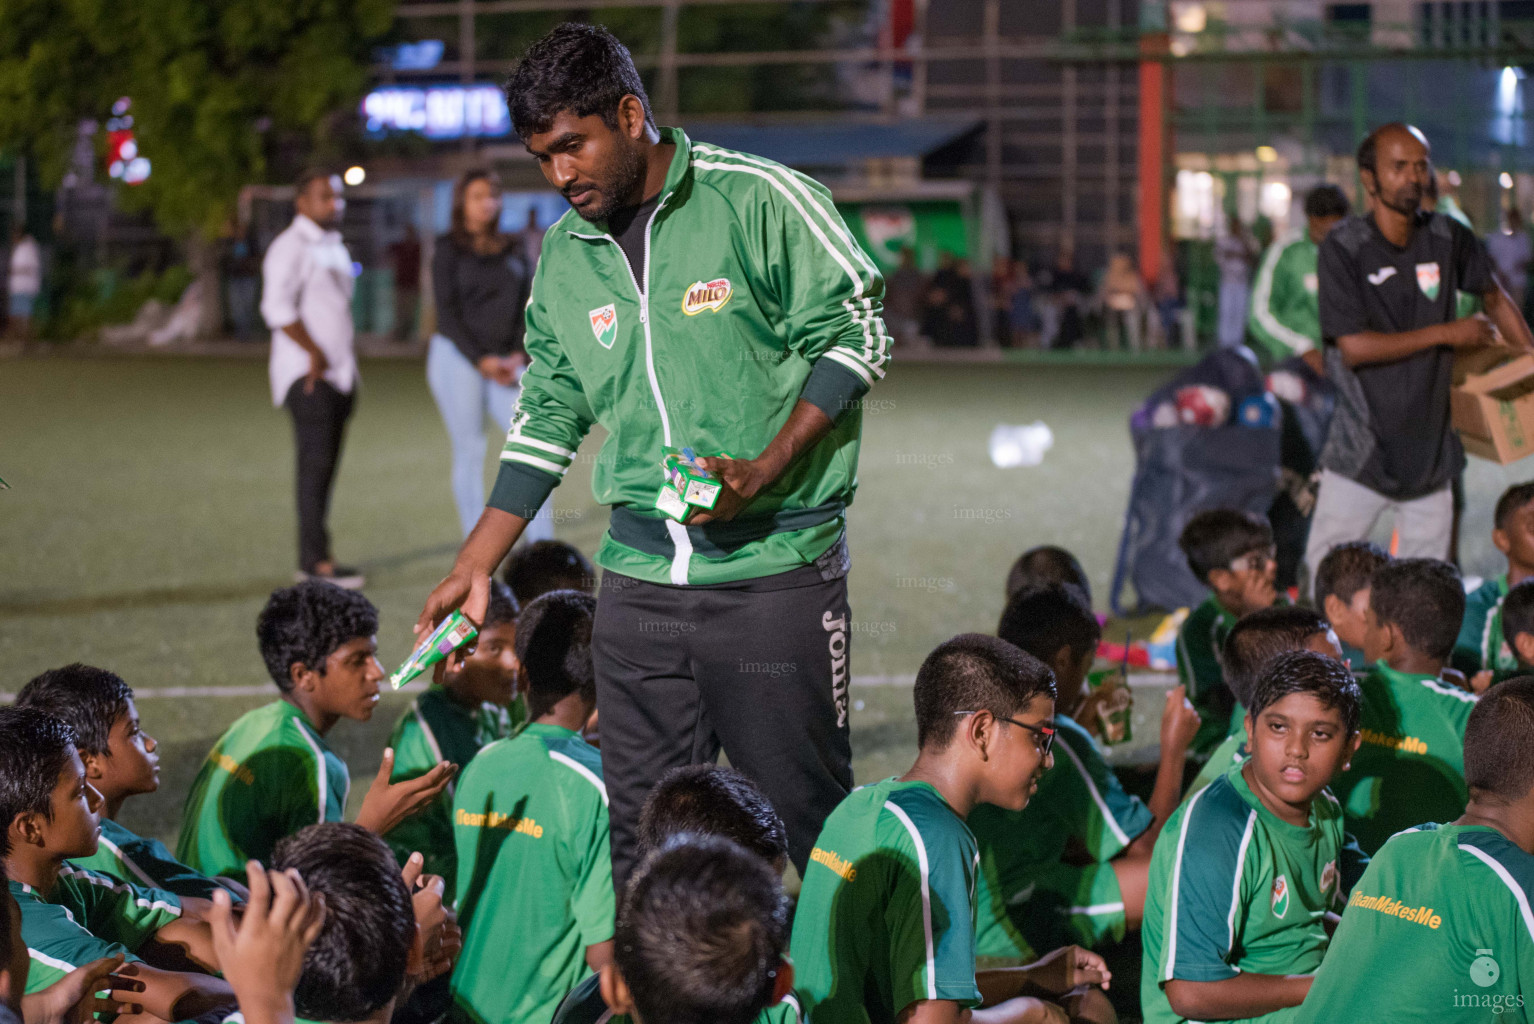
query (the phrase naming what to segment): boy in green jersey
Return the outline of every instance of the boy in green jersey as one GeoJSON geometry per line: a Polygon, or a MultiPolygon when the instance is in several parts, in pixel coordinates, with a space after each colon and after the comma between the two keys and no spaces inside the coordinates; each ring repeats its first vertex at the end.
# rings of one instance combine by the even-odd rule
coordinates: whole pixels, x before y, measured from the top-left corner
{"type": "Polygon", "coordinates": [[[1465,613],[1451,660],[1454,667],[1469,676],[1487,672],[1476,688],[1483,690],[1494,680],[1507,678],[1518,672],[1519,661],[1505,632],[1502,607],[1511,587],[1534,576],[1534,481],[1511,486],[1500,497],[1495,507],[1492,541],[1507,560],[1507,573],[1485,581],[1467,596],[1465,613]]]}
{"type": "Polygon", "coordinates": [[[25,987],[37,993],[82,966],[109,956],[130,959],[144,991],[132,998],[148,1012],[169,1021],[187,1019],[234,1002],[228,985],[206,973],[218,969],[209,924],[183,918],[180,899],[166,891],[138,888],[68,865],[67,860],[94,854],[99,832],[100,796],[87,780],[73,731],[61,720],[32,708],[0,708],[0,842],[10,894],[20,907],[22,935],[33,962],[25,987]],[[191,967],[189,971],[163,970],[138,962],[141,955],[160,963],[177,962],[191,967]]]}
{"type": "Polygon", "coordinates": [[[1110,976],[1100,956],[1076,947],[1063,947],[1030,966],[976,971],[974,886],[979,849],[964,820],[982,802],[1021,812],[1052,760],[1055,683],[1049,667],[1004,640],[968,633],[941,644],[923,661],[913,689],[920,753],[907,774],[853,790],[830,815],[812,851],[795,916],[792,949],[798,992],[806,1016],[819,1024],[892,1024],[896,1021],[949,1024],[967,1019],[982,1024],[1048,1019],[1048,1001],[1062,1000],[1075,1016],[1104,1021],[1116,1019],[1098,985],[1106,989],[1110,976]]]}
{"type": "Polygon", "coordinates": [[[607,800],[599,752],[579,735],[595,709],[595,682],[590,645],[595,600],[586,595],[566,590],[547,593],[527,605],[519,619],[516,647],[531,722],[516,737],[491,743],[474,756],[456,789],[453,820],[458,861],[457,905],[465,934],[464,965],[453,975],[451,1020],[463,1024],[545,1024],[565,994],[589,973],[611,960],[614,910],[607,800]]]}
{"type": "Polygon", "coordinates": [[[1502,623],[1508,644],[1517,662],[1519,674],[1528,674],[1534,670],[1534,580],[1527,580],[1511,588],[1501,607],[1502,623]]]}
{"type": "MultiPolygon", "coordinates": [[[[517,694],[518,666],[515,653],[517,605],[508,588],[493,582],[486,617],[471,647],[452,652],[436,666],[432,685],[411,704],[396,724],[388,744],[395,754],[392,783],[423,777],[443,761],[465,766],[488,743],[511,736],[525,716],[524,704],[517,694]]],[[[433,803],[383,836],[403,866],[414,851],[423,854],[425,873],[443,877],[450,897],[456,890],[456,858],[452,826],[452,783],[433,803]]]]}
{"type": "Polygon", "coordinates": [[[615,961],[600,972],[602,995],[616,1015],[638,1024],[750,1024],[768,1019],[796,1020],[794,1016],[768,1017],[771,1008],[792,1009],[788,1003],[795,970],[786,956],[792,910],[778,874],[759,857],[721,836],[686,834],[674,836],[645,860],[630,882],[616,926],[615,961]]]}
{"type": "Polygon", "coordinates": [[[1470,799],[1464,813],[1448,824],[1425,824],[1397,834],[1385,843],[1353,891],[1327,954],[1299,1014],[1300,1021],[1326,1022],[1363,1018],[1363,1005],[1370,1020],[1449,1022],[1527,1019],[1534,998],[1534,805],[1534,748],[1528,741],[1534,726],[1534,679],[1519,678],[1493,688],[1472,710],[1465,734],[1465,773],[1470,799]]]}
{"type": "Polygon", "coordinates": [[[422,910],[429,903],[440,912],[440,881],[416,887],[414,871],[403,874],[385,843],[369,831],[349,823],[333,822],[309,826],[277,842],[271,868],[297,874],[313,892],[325,898],[325,922],[304,958],[302,971],[292,997],[299,1024],[390,1024],[396,1005],[404,1002],[413,986],[437,973],[427,968],[433,945],[441,940],[440,913],[434,926],[422,910]]]}
{"type": "MultiPolygon", "coordinates": [[[[265,666],[281,694],[278,700],[241,716],[219,739],[196,777],[185,807],[176,856],[207,876],[228,876],[243,882],[247,860],[268,861],[276,841],[309,824],[341,820],[351,782],[346,765],[324,742],[324,736],[343,718],[367,722],[378,700],[383,671],[376,657],[377,610],[363,595],[329,584],[312,580],[274,591],[258,619],[257,634],[265,666]]],[[[417,779],[390,785],[394,753],[385,749],[380,767],[358,813],[357,823],[383,835],[436,799],[451,780],[457,767],[445,761],[417,779]]]]}
{"type": "Polygon", "coordinates": [[[1210,588],[1210,596],[1187,617],[1179,631],[1176,660],[1179,679],[1203,722],[1190,750],[1199,761],[1206,759],[1226,736],[1233,700],[1223,677],[1220,654],[1229,631],[1236,621],[1253,611],[1271,606],[1276,601],[1276,558],[1272,528],[1263,516],[1235,509],[1213,509],[1193,515],[1179,536],[1179,544],[1195,577],[1210,588]]]}
{"type": "Polygon", "coordinates": [[[1342,908],[1339,859],[1345,844],[1340,809],[1325,787],[1358,747],[1359,685],[1341,662],[1308,650],[1282,653],[1269,666],[1258,685],[1247,716],[1252,756],[1198,793],[1174,814],[1156,845],[1142,933],[1141,1007],[1147,1024],[1216,1020],[1288,1020],[1302,1001],[1328,942],[1325,916],[1342,908]]]}
{"type": "MultiPolygon", "coordinates": [[[[141,837],[114,820],[129,797],[155,792],[159,785],[159,762],[156,740],[142,729],[132,690],[118,675],[106,670],[77,663],[42,673],[27,683],[17,696],[16,707],[30,707],[57,716],[74,730],[88,780],[103,800],[100,841],[95,855],[74,860],[74,866],[96,871],[123,882],[171,891],[181,897],[184,911],[209,898],[222,882],[204,876],[176,860],[159,840],[141,837]]],[[[230,890],[243,899],[243,886],[229,880],[230,890]]]]}
{"type": "Polygon", "coordinates": [[[1179,799],[1188,746],[1201,724],[1182,687],[1172,688],[1161,719],[1161,757],[1149,806],[1125,792],[1089,731],[1075,719],[1088,696],[1087,674],[1095,655],[1101,628],[1079,591],[1068,583],[1021,590],[1006,604],[996,634],[1050,667],[1057,682],[1055,767],[1041,776],[1037,791],[1021,812],[981,803],[965,819],[979,846],[980,866],[977,881],[977,955],[1026,962],[1042,952],[1073,942],[1092,948],[1123,939],[1126,931],[1139,928],[1144,899],[1146,875],[1156,836],[1179,799]]]}
{"type": "Polygon", "coordinates": [[[1323,558],[1317,567],[1313,593],[1315,605],[1333,629],[1342,645],[1344,659],[1354,671],[1366,670],[1369,664],[1363,653],[1372,578],[1375,572],[1391,561],[1390,555],[1377,545],[1366,541],[1354,541],[1334,546],[1323,558]]]}
{"type": "MultiPolygon", "coordinates": [[[[664,775],[644,805],[637,830],[642,858],[678,836],[719,836],[760,858],[779,877],[789,865],[786,829],[770,802],[748,778],[737,771],[716,764],[702,763],[679,767],[664,775]]],[[[604,987],[616,994],[615,980],[605,976],[618,973],[614,965],[582,981],[564,998],[551,1024],[634,1024],[630,1014],[611,1010],[604,997],[604,987]]],[[[754,1024],[797,1024],[800,1018],[797,998],[788,993],[756,1015],[754,1024]]],[[[711,983],[707,970],[709,942],[701,942],[695,946],[671,950],[688,964],[689,977],[706,986],[711,983]]]]}
{"type": "Polygon", "coordinates": [[[1443,673],[1454,644],[1466,600],[1457,571],[1447,563],[1431,559],[1399,559],[1379,569],[1373,577],[1364,649],[1372,667],[1361,680],[1364,696],[1361,724],[1362,745],[1351,770],[1338,777],[1333,787],[1344,808],[1348,829],[1371,856],[1390,836],[1423,820],[1452,820],[1463,811],[1467,797],[1463,775],[1463,736],[1476,696],[1445,680],[1443,673]]]}
{"type": "Polygon", "coordinates": [[[1236,702],[1230,721],[1230,733],[1212,755],[1188,789],[1184,801],[1249,756],[1246,711],[1261,675],[1274,657],[1287,651],[1306,649],[1341,660],[1341,648],[1338,638],[1328,623],[1314,611],[1298,606],[1280,605],[1252,613],[1238,621],[1227,636],[1222,653],[1225,678],[1236,702]]]}

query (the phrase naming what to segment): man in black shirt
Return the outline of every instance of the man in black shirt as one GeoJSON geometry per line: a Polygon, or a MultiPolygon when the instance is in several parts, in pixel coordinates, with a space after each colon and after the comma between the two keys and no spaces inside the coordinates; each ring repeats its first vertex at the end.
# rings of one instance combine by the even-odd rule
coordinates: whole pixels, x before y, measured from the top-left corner
{"type": "Polygon", "coordinates": [[[1305,556],[1312,580],[1319,562],[1335,544],[1367,537],[1382,513],[1393,509],[1401,557],[1447,557],[1453,520],[1450,482],[1464,466],[1464,452],[1450,424],[1449,396],[1456,349],[1498,343],[1520,348],[1534,348],[1534,340],[1519,310],[1493,276],[1485,247],[1470,231],[1444,214],[1420,211],[1421,198],[1432,173],[1429,143],[1415,127],[1394,123],[1375,130],[1358,148],[1359,175],[1372,202],[1370,214],[1345,220],[1322,243],[1318,259],[1320,320],[1328,376],[1338,388],[1338,405],[1321,459],[1322,480],[1305,556]],[[1485,312],[1456,319],[1456,294],[1462,292],[1483,297],[1485,312]]]}

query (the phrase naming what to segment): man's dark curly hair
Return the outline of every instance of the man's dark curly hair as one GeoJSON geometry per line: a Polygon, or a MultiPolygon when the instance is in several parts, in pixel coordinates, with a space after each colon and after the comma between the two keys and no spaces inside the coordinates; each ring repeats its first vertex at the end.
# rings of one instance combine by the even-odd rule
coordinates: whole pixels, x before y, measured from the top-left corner
{"type": "Polygon", "coordinates": [[[256,630],[262,656],[270,676],[282,692],[292,689],[291,666],[297,662],[323,675],[327,658],[345,643],[358,638],[371,638],[378,632],[378,611],[364,595],[323,582],[307,580],[294,586],[274,591],[259,616],[256,630]]]}
{"type": "Polygon", "coordinates": [[[548,131],[557,115],[567,109],[579,117],[599,115],[610,130],[617,128],[617,110],[624,96],[632,94],[642,103],[647,121],[653,129],[655,122],[648,97],[628,49],[603,26],[565,22],[529,47],[504,88],[515,132],[524,142],[532,135],[548,131]]]}
{"type": "Polygon", "coordinates": [[[46,671],[29,681],[17,695],[15,706],[33,708],[53,715],[63,720],[74,730],[79,748],[89,754],[104,755],[108,753],[110,733],[117,720],[126,716],[133,691],[120,676],[112,671],[77,663],[46,671]]]}

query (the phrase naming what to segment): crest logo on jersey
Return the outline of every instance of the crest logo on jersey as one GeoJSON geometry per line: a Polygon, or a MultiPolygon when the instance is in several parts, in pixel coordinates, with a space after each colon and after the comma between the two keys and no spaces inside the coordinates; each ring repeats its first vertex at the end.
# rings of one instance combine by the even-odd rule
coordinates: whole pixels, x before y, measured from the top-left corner
{"type": "Polygon", "coordinates": [[[1339,882],[1339,872],[1336,860],[1326,864],[1322,871],[1320,878],[1320,886],[1323,893],[1330,892],[1339,882]]]}
{"type": "Polygon", "coordinates": [[[1495,984],[1500,977],[1500,967],[1498,963],[1493,957],[1493,949],[1479,948],[1476,951],[1477,956],[1472,962],[1469,969],[1470,978],[1478,986],[1484,988],[1495,984]]]}
{"type": "Polygon", "coordinates": [[[1438,297],[1440,290],[1440,268],[1437,262],[1420,263],[1415,266],[1417,282],[1421,291],[1428,299],[1433,300],[1438,297]]]}
{"type": "Polygon", "coordinates": [[[616,311],[614,303],[589,311],[590,322],[596,340],[605,348],[611,349],[616,339],[617,325],[616,311]]]}
{"type": "Polygon", "coordinates": [[[1270,904],[1273,915],[1278,918],[1283,918],[1286,914],[1289,907],[1289,884],[1285,875],[1280,875],[1274,881],[1272,886],[1270,904]]]}
{"type": "Polygon", "coordinates": [[[697,281],[685,291],[682,306],[685,315],[694,316],[706,310],[717,311],[729,301],[732,295],[732,283],[726,278],[720,278],[707,282],[697,281]]]}

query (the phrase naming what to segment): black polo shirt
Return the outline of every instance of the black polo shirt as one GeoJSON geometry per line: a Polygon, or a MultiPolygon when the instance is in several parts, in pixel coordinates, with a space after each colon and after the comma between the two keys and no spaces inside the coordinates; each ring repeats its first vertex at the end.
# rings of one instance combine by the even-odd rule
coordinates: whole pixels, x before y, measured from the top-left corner
{"type": "Polygon", "coordinates": [[[1450,424],[1449,400],[1454,353],[1447,345],[1427,349],[1397,361],[1347,368],[1335,348],[1338,337],[1364,332],[1400,333],[1456,320],[1456,293],[1484,294],[1492,284],[1490,262],[1483,244],[1470,230],[1446,215],[1419,213],[1406,247],[1393,246],[1380,232],[1371,216],[1348,218],[1326,236],[1318,256],[1320,327],[1327,353],[1328,374],[1340,388],[1332,432],[1320,464],[1395,500],[1410,500],[1439,490],[1463,468],[1464,453],[1450,424]]]}

